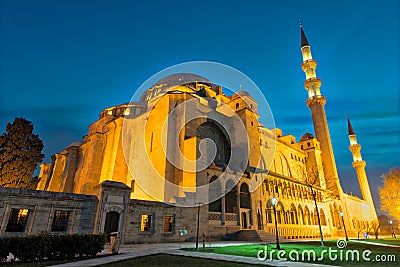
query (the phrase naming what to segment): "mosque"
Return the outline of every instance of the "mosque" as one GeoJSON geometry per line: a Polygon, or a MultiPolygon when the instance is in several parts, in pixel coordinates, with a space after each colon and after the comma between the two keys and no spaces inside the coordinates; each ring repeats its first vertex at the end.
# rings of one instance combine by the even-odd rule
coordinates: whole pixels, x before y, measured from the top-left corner
{"type": "MultiPolygon", "coordinates": [[[[40,181],[37,190],[87,195],[96,195],[98,185],[112,181],[129,187],[130,200],[143,205],[154,205],[153,213],[143,213],[133,222],[128,222],[123,209],[108,210],[96,231],[120,231],[122,235],[129,235],[128,224],[136,224],[139,232],[170,232],[172,225],[186,217],[165,216],[166,207],[156,203],[166,203],[183,212],[190,207],[201,205],[202,218],[201,231],[215,239],[237,232],[243,232],[242,239],[254,232],[261,239],[273,235],[276,229],[272,198],[279,200],[275,205],[279,236],[286,238],[318,237],[320,233],[319,223],[324,236],[344,236],[344,225],[350,237],[361,230],[369,232],[377,217],[365,169],[366,163],[362,158],[355,132],[348,117],[349,149],[353,156],[352,164],[357,174],[362,198],[344,193],[340,183],[324,107],[327,99],[321,94],[321,81],[316,74],[317,61],[312,57],[310,45],[301,26],[301,51],[303,59],[302,68],[305,74],[304,86],[308,94],[306,104],[310,110],[315,134],[305,133],[298,141],[294,135],[284,135],[280,128],[269,129],[259,122],[259,105],[247,91],[241,90],[231,95],[225,94],[223,88],[198,75],[183,73],[167,76],[143,93],[139,101],[107,108],[100,113],[100,118],[89,127],[88,134],[52,157],[52,162],[41,164],[40,181]],[[194,112],[196,119],[187,120],[189,110],[194,112]],[[232,157],[234,153],[247,154],[248,158],[232,157]],[[243,139],[247,139],[246,146],[241,146],[243,139]],[[153,224],[159,218],[163,221],[159,224],[153,224]],[[112,221],[116,221],[116,226],[112,226],[112,221]],[[215,145],[209,145],[210,139],[215,145]]],[[[140,239],[145,243],[147,236],[140,239]]]]}

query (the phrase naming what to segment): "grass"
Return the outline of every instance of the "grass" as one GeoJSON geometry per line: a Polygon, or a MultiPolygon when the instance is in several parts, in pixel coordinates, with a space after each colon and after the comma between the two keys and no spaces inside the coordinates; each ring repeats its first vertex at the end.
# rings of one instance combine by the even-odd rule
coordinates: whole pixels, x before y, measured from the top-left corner
{"type": "MultiPolygon", "coordinates": [[[[349,241],[346,248],[342,249],[338,249],[335,241],[325,241],[325,247],[321,247],[319,241],[312,241],[308,242],[302,242],[281,244],[281,249],[280,253],[281,257],[290,259],[290,254],[294,261],[305,262],[312,262],[332,265],[349,266],[363,266],[367,265],[378,266],[399,266],[400,260],[400,249],[396,248],[386,247],[349,241]],[[378,262],[378,256],[380,260],[389,255],[394,255],[395,259],[390,261],[378,262]],[[359,254],[359,261],[353,259],[351,251],[357,250],[359,254]],[[367,250],[371,251],[371,255],[365,255],[371,260],[369,261],[364,260],[362,254],[367,250]],[[308,257],[309,253],[314,253],[308,251],[314,251],[316,256],[317,261],[314,261],[312,255],[308,257]],[[329,255],[329,250],[331,250],[331,259],[329,255]],[[346,253],[348,260],[346,261],[346,253]],[[303,254],[305,258],[301,258],[303,254]],[[334,258],[335,254],[338,258],[334,258]]],[[[267,251],[267,260],[271,258],[277,261],[278,257],[278,250],[275,249],[275,244],[270,244],[266,247],[260,243],[256,245],[248,245],[206,248],[204,252],[211,253],[256,257],[259,252],[261,257],[265,255],[264,251],[267,251]]],[[[186,249],[190,251],[194,249],[186,249]]]]}
{"type": "Polygon", "coordinates": [[[203,267],[207,266],[220,267],[247,267],[251,265],[229,262],[219,261],[207,259],[188,257],[171,255],[161,254],[157,254],[155,255],[140,257],[114,263],[105,264],[99,266],[126,267],[136,266],[157,267],[161,266],[166,267],[188,267],[188,263],[191,267],[203,267]]]}

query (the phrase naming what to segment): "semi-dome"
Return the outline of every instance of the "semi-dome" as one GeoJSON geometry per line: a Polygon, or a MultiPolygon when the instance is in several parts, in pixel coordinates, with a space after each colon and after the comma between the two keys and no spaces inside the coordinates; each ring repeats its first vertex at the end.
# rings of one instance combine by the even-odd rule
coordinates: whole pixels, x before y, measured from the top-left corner
{"type": "Polygon", "coordinates": [[[176,73],[178,74],[173,74],[165,77],[156,82],[155,84],[143,93],[140,100],[144,102],[160,94],[165,93],[172,87],[175,87],[181,85],[193,84],[197,82],[206,84],[213,85],[209,80],[199,75],[194,74],[190,73],[176,73]]]}
{"type": "Polygon", "coordinates": [[[81,141],[77,141],[72,143],[67,147],[67,149],[71,147],[79,147],[84,143],[81,141]]]}
{"type": "Polygon", "coordinates": [[[308,133],[306,133],[303,135],[302,136],[300,139],[300,141],[304,141],[316,138],[313,136],[313,134],[306,132],[308,133]]]}
{"type": "Polygon", "coordinates": [[[239,91],[234,93],[232,97],[232,100],[241,97],[239,98],[246,96],[252,99],[253,99],[251,95],[246,91],[242,90],[239,91]]]}

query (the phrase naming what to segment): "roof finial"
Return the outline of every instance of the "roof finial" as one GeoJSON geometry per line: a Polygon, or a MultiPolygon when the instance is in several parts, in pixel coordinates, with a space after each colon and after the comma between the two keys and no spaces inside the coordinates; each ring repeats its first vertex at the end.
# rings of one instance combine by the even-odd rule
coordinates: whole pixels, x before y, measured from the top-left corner
{"type": "Polygon", "coordinates": [[[300,21],[301,40],[301,47],[308,46],[309,46],[309,44],[305,34],[303,30],[302,24],[300,21]]]}
{"type": "Polygon", "coordinates": [[[240,83],[240,90],[239,90],[241,93],[242,89],[242,85],[240,83]]]}
{"type": "Polygon", "coordinates": [[[350,121],[349,115],[346,115],[346,117],[348,121],[348,133],[349,137],[351,135],[355,135],[355,134],[354,130],[350,121]]]}

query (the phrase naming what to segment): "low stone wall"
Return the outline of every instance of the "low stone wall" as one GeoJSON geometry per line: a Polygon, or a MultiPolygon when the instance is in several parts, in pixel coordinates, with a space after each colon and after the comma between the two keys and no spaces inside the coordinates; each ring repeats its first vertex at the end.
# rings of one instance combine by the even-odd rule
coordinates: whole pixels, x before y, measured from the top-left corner
{"type": "MultiPolygon", "coordinates": [[[[147,201],[131,199],[129,205],[125,227],[125,243],[146,243],[169,242],[182,242],[188,239],[194,240],[196,235],[197,215],[197,207],[189,208],[178,207],[159,202],[147,201]]],[[[201,233],[206,231],[208,216],[204,207],[200,207],[200,224],[199,237],[201,241],[201,233]]]]}
{"type": "Polygon", "coordinates": [[[0,188],[0,236],[21,235],[28,235],[42,232],[61,233],[69,234],[74,233],[93,233],[95,219],[98,201],[96,196],[72,194],[70,193],[60,193],[45,191],[10,188],[0,188]]]}

